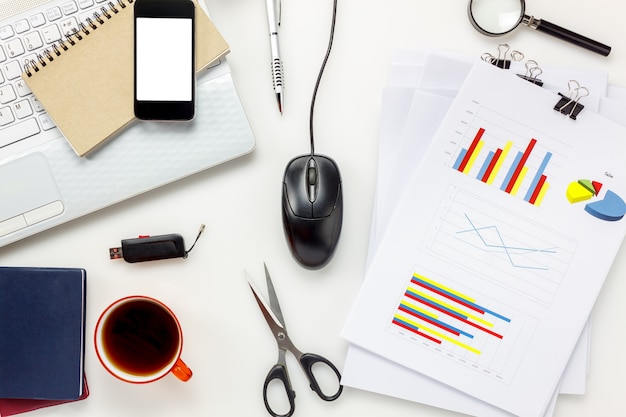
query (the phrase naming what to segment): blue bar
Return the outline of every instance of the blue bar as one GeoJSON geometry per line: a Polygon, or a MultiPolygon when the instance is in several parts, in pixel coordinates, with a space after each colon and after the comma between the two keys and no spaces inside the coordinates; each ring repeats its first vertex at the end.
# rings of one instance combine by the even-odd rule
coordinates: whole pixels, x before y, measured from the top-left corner
{"type": "Polygon", "coordinates": [[[509,323],[511,322],[511,319],[510,319],[495,312],[491,310],[480,307],[484,312],[489,314],[506,322],[509,323]]]}
{"type": "Polygon", "coordinates": [[[482,166],[478,175],[476,178],[479,180],[482,180],[482,178],[487,170],[496,152],[490,151],[485,161],[482,166]]]}
{"type": "Polygon", "coordinates": [[[503,191],[506,191],[508,185],[520,161],[523,155],[523,152],[518,152],[518,153],[506,176],[500,189],[503,191]]]}
{"type": "Polygon", "coordinates": [[[536,174],[524,199],[524,200],[528,202],[532,196],[539,182],[541,177],[545,171],[546,168],[551,158],[552,154],[551,152],[547,152],[536,174]]]}
{"type": "Polygon", "coordinates": [[[453,166],[453,168],[457,171],[464,158],[467,152],[467,149],[463,148],[457,158],[453,166]]]}

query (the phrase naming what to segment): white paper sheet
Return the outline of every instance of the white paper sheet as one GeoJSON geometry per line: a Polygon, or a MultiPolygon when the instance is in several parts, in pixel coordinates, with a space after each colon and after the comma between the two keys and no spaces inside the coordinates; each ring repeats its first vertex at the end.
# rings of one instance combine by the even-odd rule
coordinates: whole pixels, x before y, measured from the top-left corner
{"type": "MultiPolygon", "coordinates": [[[[417,373],[357,347],[350,345],[343,371],[342,383],[347,386],[388,395],[472,415],[488,417],[506,417],[510,414],[417,373]]],[[[411,121],[406,123],[396,147],[396,155],[390,158],[398,162],[380,166],[381,170],[391,171],[392,177],[387,180],[386,201],[380,201],[380,205],[395,204],[405,184],[400,178],[410,176],[410,166],[407,160],[424,153],[429,140],[415,140],[419,138],[429,138],[433,136],[451,103],[452,99],[416,90],[406,118],[411,121]]],[[[559,391],[569,393],[583,393],[585,387],[588,344],[586,333],[577,351],[577,359],[568,365],[569,375],[563,382],[565,386],[559,391]]],[[[384,95],[393,107],[387,110],[396,115],[406,113],[399,109],[405,91],[398,87],[384,95]]],[[[381,211],[376,224],[383,232],[386,227],[387,211],[393,207],[381,211]]],[[[374,240],[371,247],[377,247],[374,240]]],[[[391,149],[385,153],[393,154],[391,149]]],[[[552,414],[552,408],[546,417],[552,414]]]]}

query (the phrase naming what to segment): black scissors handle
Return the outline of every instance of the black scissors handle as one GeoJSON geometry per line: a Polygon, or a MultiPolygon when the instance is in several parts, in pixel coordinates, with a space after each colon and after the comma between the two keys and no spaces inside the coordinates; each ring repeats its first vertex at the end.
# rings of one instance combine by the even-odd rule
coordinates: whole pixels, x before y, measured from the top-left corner
{"type": "Polygon", "coordinates": [[[309,353],[304,353],[299,359],[301,365],[310,384],[310,388],[317,393],[320,398],[326,401],[332,401],[338,398],[342,394],[343,387],[340,383],[341,377],[339,370],[328,360],[320,355],[309,353]],[[324,393],[317,380],[313,371],[313,366],[318,363],[323,364],[331,369],[335,374],[337,376],[338,388],[336,392],[330,395],[324,393]]]}
{"type": "MultiPolygon", "coordinates": [[[[304,353],[299,357],[299,361],[306,376],[309,382],[310,388],[322,399],[326,401],[332,401],[337,399],[342,393],[343,387],[340,383],[341,377],[340,373],[333,363],[320,355],[309,353],[304,353]],[[317,364],[321,364],[326,366],[332,370],[337,377],[338,385],[337,391],[331,394],[324,393],[316,378],[313,368],[317,364]]],[[[285,365],[279,363],[273,366],[269,372],[265,380],[263,391],[264,400],[267,411],[274,417],[288,417],[292,416],[295,410],[295,392],[292,387],[287,370],[285,365]],[[278,414],[272,408],[267,397],[268,385],[276,380],[280,381],[284,387],[289,403],[289,411],[284,414],[278,414]]]]}
{"type": "Polygon", "coordinates": [[[263,394],[265,406],[268,412],[274,417],[288,417],[292,416],[295,410],[295,403],[294,399],[296,395],[292,388],[288,373],[285,365],[281,364],[275,364],[266,377],[263,389],[263,394]],[[273,380],[277,380],[281,382],[285,390],[289,403],[289,411],[284,414],[277,414],[272,408],[267,397],[268,386],[273,380]]]}

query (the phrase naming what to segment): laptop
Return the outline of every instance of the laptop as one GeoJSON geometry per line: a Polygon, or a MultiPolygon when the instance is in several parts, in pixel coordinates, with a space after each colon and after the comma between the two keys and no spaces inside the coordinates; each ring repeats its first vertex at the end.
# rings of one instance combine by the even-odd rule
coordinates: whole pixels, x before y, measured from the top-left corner
{"type": "Polygon", "coordinates": [[[223,59],[197,76],[196,117],[190,122],[136,122],[83,158],[77,155],[22,80],[23,63],[26,56],[42,52],[49,46],[45,35],[51,31],[66,29],[103,6],[109,7],[109,0],[0,0],[0,247],[130,198],[251,152],[255,146],[255,139],[237,92],[227,60],[223,59]]]}

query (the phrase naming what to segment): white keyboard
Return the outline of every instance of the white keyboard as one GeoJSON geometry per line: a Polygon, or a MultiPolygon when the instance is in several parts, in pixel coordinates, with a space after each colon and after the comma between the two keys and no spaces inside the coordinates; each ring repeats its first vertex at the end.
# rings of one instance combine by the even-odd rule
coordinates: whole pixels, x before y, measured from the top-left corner
{"type": "Polygon", "coordinates": [[[43,5],[0,21],[0,150],[11,145],[19,143],[55,128],[55,124],[21,77],[27,63],[34,61],[38,64],[46,50],[51,50],[69,35],[81,30],[81,23],[89,29],[88,22],[97,20],[99,16],[109,12],[111,8],[120,7],[117,1],[101,0],[61,0],[47,2],[43,5]]]}

